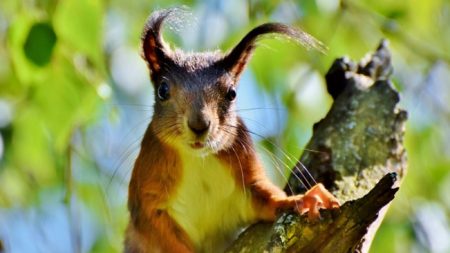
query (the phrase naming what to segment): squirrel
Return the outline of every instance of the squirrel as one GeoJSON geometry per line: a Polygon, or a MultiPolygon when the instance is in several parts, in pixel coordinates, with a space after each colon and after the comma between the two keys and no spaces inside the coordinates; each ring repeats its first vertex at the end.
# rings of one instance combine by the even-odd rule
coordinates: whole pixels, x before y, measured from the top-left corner
{"type": "Polygon", "coordinates": [[[168,18],[176,14],[176,9],[157,10],[148,18],[142,37],[142,55],[148,66],[155,93],[154,114],[142,140],[140,152],[135,162],[129,185],[128,202],[130,220],[126,233],[124,252],[169,253],[220,252],[240,229],[258,221],[274,221],[279,210],[293,209],[302,214],[308,212],[311,219],[319,217],[319,208],[339,208],[339,201],[319,183],[302,195],[289,196],[269,180],[257,155],[249,133],[243,121],[235,112],[238,81],[256,46],[255,42],[261,35],[274,33],[288,36],[307,44],[313,40],[305,32],[281,23],[268,23],[255,27],[229,53],[213,52],[186,53],[178,49],[171,49],[164,41],[161,34],[162,23],[168,18]]]}

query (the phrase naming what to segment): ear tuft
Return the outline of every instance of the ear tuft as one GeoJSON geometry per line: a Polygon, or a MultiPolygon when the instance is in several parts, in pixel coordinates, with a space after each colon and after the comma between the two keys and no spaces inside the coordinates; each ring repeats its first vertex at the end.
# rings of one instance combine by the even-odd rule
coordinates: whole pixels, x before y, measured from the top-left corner
{"type": "Polygon", "coordinates": [[[319,41],[307,33],[299,29],[280,23],[266,23],[255,28],[248,33],[223,59],[222,62],[229,73],[230,73],[237,79],[243,71],[253,52],[256,46],[256,41],[264,35],[273,33],[283,35],[299,43],[308,49],[314,48],[323,53],[328,49],[319,41]]]}
{"type": "Polygon", "coordinates": [[[147,62],[150,69],[153,73],[159,72],[161,68],[162,63],[170,59],[170,50],[165,44],[162,37],[161,32],[161,28],[164,21],[173,16],[177,13],[178,8],[172,8],[170,9],[165,9],[153,12],[147,20],[144,30],[142,34],[142,56],[147,62]]]}

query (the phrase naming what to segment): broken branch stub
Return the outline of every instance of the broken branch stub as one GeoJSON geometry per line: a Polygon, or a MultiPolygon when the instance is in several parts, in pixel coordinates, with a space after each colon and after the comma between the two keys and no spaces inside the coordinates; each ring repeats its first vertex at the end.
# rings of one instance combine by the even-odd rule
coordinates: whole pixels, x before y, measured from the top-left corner
{"type": "MultiPolygon", "coordinates": [[[[294,173],[298,173],[302,163],[307,167],[317,181],[323,183],[343,204],[340,210],[327,210],[321,212],[322,218],[319,222],[311,222],[304,218],[292,213],[283,213],[275,224],[261,223],[253,225],[243,232],[226,252],[234,252],[367,252],[379,222],[383,218],[386,207],[393,198],[398,188],[394,188],[394,184],[398,185],[406,170],[406,153],[403,146],[404,125],[407,117],[406,112],[398,108],[399,95],[392,87],[389,77],[392,72],[391,59],[387,43],[383,40],[375,52],[366,60],[356,64],[346,58],[336,59],[326,76],[327,86],[330,95],[334,98],[334,102],[326,117],[314,125],[313,135],[305,150],[313,150],[304,152],[297,165],[294,173]]],[[[289,180],[290,187],[284,189],[289,194],[304,193],[306,190],[293,174],[289,180]]]]}

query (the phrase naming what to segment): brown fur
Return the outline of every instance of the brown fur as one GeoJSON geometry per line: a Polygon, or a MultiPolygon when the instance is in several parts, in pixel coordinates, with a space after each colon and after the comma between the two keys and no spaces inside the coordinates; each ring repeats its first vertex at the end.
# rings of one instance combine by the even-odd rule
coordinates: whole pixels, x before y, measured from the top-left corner
{"type": "Polygon", "coordinates": [[[236,184],[242,186],[243,181],[246,189],[247,187],[251,192],[255,209],[258,210],[259,217],[258,218],[262,220],[273,221],[275,218],[276,212],[281,209],[294,208],[301,203],[302,196],[287,197],[285,193],[271,182],[266,175],[263,167],[257,156],[253,146],[252,141],[243,122],[239,118],[239,126],[237,134],[240,138],[235,139],[233,144],[230,148],[220,151],[217,155],[223,162],[228,164],[236,179],[236,184]]]}
{"type": "MultiPolygon", "coordinates": [[[[156,99],[153,118],[142,141],[141,149],[135,164],[129,186],[128,207],[130,214],[130,222],[126,233],[125,252],[146,253],[182,253],[195,252],[196,248],[190,237],[170,215],[167,210],[170,200],[174,198],[184,173],[189,173],[189,168],[184,168],[180,150],[194,144],[204,145],[205,155],[216,157],[225,168],[230,170],[234,181],[240,191],[248,191],[255,219],[273,221],[280,209],[295,209],[302,213],[309,210],[312,218],[317,217],[319,207],[331,208],[337,205],[337,200],[321,186],[315,187],[305,195],[288,196],[268,179],[254,149],[249,133],[241,119],[235,114],[235,101],[227,98],[230,90],[236,88],[238,79],[249,59],[255,47],[254,43],[261,34],[278,33],[293,37],[299,34],[297,30],[282,24],[271,23],[262,25],[253,30],[229,53],[225,55],[219,52],[193,53],[187,54],[179,50],[172,51],[165,45],[160,34],[160,29],[164,19],[174,14],[174,9],[158,11],[150,17],[143,35],[143,57],[147,61],[157,97],[159,86],[163,84],[170,88],[170,97],[167,101],[156,99]],[[192,133],[186,125],[191,120],[198,120],[211,123],[206,134],[192,133]]],[[[193,145],[192,152],[194,157],[196,150],[193,145]]]]}
{"type": "Polygon", "coordinates": [[[126,252],[192,252],[193,247],[189,243],[189,237],[182,230],[167,214],[161,207],[168,199],[173,192],[178,181],[178,176],[181,172],[181,168],[176,151],[161,142],[157,139],[150,125],[143,139],[140,153],[136,161],[129,187],[129,200],[128,205],[132,221],[127,230],[126,247],[126,252]]]}

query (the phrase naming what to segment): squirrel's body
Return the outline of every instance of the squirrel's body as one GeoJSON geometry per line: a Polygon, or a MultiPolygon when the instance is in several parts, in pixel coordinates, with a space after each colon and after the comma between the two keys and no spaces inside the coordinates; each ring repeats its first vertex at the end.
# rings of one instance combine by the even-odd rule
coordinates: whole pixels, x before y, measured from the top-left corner
{"type": "Polygon", "coordinates": [[[311,216],[317,216],[319,207],[330,208],[338,205],[337,200],[320,185],[310,190],[304,195],[288,196],[268,179],[258,158],[247,129],[241,119],[236,115],[235,104],[237,81],[254,47],[254,42],[259,35],[274,32],[284,34],[305,41],[304,34],[285,25],[270,23],[254,28],[227,56],[220,53],[198,53],[184,54],[180,51],[172,51],[166,47],[160,35],[160,27],[165,18],[173,14],[173,10],[155,12],[148,21],[143,38],[143,53],[151,71],[151,78],[155,88],[156,103],[153,118],[144,136],[139,154],[134,167],[129,187],[128,206],[130,213],[130,221],[127,231],[124,252],[131,253],[145,252],[158,253],[220,252],[240,228],[259,220],[273,221],[279,209],[295,209],[302,213],[309,210],[311,216]]]}
{"type": "Polygon", "coordinates": [[[213,247],[219,248],[236,233],[236,228],[245,226],[255,221],[256,215],[251,202],[252,199],[249,190],[245,191],[233,174],[234,173],[227,163],[215,155],[199,156],[193,156],[189,150],[184,150],[180,152],[180,157],[183,169],[180,179],[173,196],[168,200],[167,207],[168,214],[184,229],[197,249],[205,249],[209,252],[214,249],[213,247]]]}
{"type": "MultiPolygon", "coordinates": [[[[134,168],[129,193],[129,205],[131,216],[139,219],[139,225],[147,226],[153,229],[170,229],[171,224],[179,233],[158,237],[151,231],[146,232],[155,241],[149,242],[149,246],[142,245],[148,251],[128,249],[128,252],[168,252],[165,247],[173,247],[173,252],[191,252],[178,250],[170,237],[183,240],[185,236],[189,237],[189,249],[199,252],[215,252],[224,248],[235,235],[238,230],[258,220],[273,220],[275,216],[275,210],[267,204],[266,209],[260,204],[277,195],[281,200],[287,196],[282,191],[267,181],[262,167],[254,152],[250,136],[245,130],[238,132],[240,139],[234,139],[232,144],[226,149],[214,154],[195,154],[195,151],[177,145],[171,146],[163,143],[154,135],[151,123],[144,137],[142,147],[134,168]],[[148,224],[139,216],[143,215],[142,205],[144,201],[154,211],[155,216],[165,216],[171,220],[157,224],[148,224]],[[256,186],[266,190],[267,197],[263,193],[260,200],[255,198],[247,180],[252,180],[256,186]],[[157,251],[159,243],[162,247],[161,251],[157,251]]],[[[140,229],[130,224],[127,234],[128,245],[139,245],[143,242],[133,242],[138,236],[140,229]]],[[[238,124],[243,124],[239,118],[238,124]]],[[[240,126],[245,129],[244,125],[240,126]]]]}

